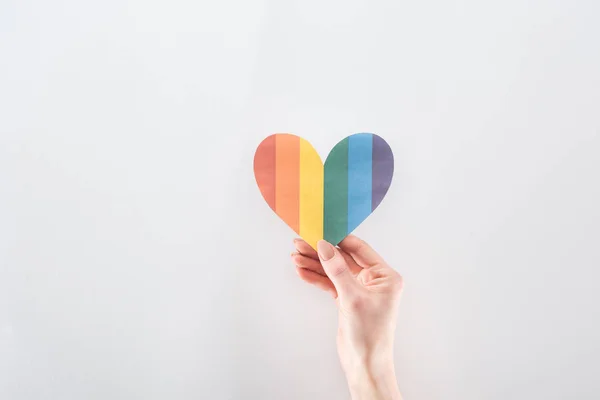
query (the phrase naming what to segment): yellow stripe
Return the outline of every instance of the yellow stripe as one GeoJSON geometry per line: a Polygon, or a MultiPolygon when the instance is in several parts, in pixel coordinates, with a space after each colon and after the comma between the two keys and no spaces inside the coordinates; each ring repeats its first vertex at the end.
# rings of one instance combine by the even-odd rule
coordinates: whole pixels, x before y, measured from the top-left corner
{"type": "Polygon", "coordinates": [[[300,224],[299,235],[316,250],[316,243],[323,238],[323,231],[324,169],[323,164],[318,154],[309,142],[301,138],[300,141],[300,190],[299,211],[300,224]]]}

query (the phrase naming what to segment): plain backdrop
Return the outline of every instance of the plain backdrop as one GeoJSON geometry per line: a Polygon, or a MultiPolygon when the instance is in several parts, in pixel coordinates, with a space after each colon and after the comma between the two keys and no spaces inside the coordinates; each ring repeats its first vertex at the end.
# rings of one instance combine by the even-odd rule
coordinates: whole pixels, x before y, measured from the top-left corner
{"type": "Polygon", "coordinates": [[[255,185],[251,163],[255,148],[269,133],[288,132],[304,136],[324,158],[335,143],[353,132],[374,132],[385,138],[395,151],[396,171],[392,187],[379,209],[356,230],[404,276],[406,285],[400,312],[396,354],[398,379],[406,400],[598,399],[600,395],[600,25],[600,4],[594,0],[423,1],[323,0],[282,1],[112,0],[2,0],[0,7],[0,398],[4,400],[155,399],[348,399],[335,348],[336,310],[329,296],[299,281],[290,260],[293,232],[270,211],[255,185]]]}

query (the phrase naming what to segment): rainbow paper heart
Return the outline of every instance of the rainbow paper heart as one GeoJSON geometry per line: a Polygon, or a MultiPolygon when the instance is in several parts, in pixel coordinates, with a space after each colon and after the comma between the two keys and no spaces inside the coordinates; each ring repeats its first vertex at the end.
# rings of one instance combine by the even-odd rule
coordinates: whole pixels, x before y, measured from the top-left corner
{"type": "Polygon", "coordinates": [[[318,154],[309,142],[302,138],[291,134],[274,134],[263,140],[256,150],[254,161],[254,171],[256,180],[262,195],[268,204],[282,220],[314,248],[319,240],[323,239],[335,245],[348,235],[376,209],[387,192],[392,180],[394,165],[393,155],[390,146],[379,136],[368,133],[359,133],[347,137],[341,141],[332,149],[323,165],[318,154]]]}

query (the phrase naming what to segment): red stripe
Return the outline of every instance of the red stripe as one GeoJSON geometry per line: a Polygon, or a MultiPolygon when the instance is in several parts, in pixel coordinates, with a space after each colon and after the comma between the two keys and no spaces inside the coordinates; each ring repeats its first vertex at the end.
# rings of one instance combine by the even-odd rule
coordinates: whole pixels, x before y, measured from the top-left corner
{"type": "Polygon", "coordinates": [[[262,141],[256,151],[254,159],[254,172],[257,183],[264,198],[270,207],[275,211],[276,207],[276,135],[271,135],[262,141]]]}

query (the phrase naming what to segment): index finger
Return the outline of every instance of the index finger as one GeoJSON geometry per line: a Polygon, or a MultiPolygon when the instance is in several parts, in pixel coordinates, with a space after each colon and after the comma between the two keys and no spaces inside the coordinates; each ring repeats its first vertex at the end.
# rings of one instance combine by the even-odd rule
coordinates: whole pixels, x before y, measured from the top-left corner
{"type": "Polygon", "coordinates": [[[341,241],[338,245],[344,251],[352,256],[356,262],[358,264],[363,268],[368,268],[383,264],[386,263],[385,262],[378,253],[374,250],[363,240],[353,235],[349,235],[341,241]]]}
{"type": "Polygon", "coordinates": [[[319,260],[318,254],[317,254],[316,250],[311,247],[307,242],[302,239],[298,238],[294,239],[294,245],[299,253],[305,256],[315,260],[319,260]]]}

